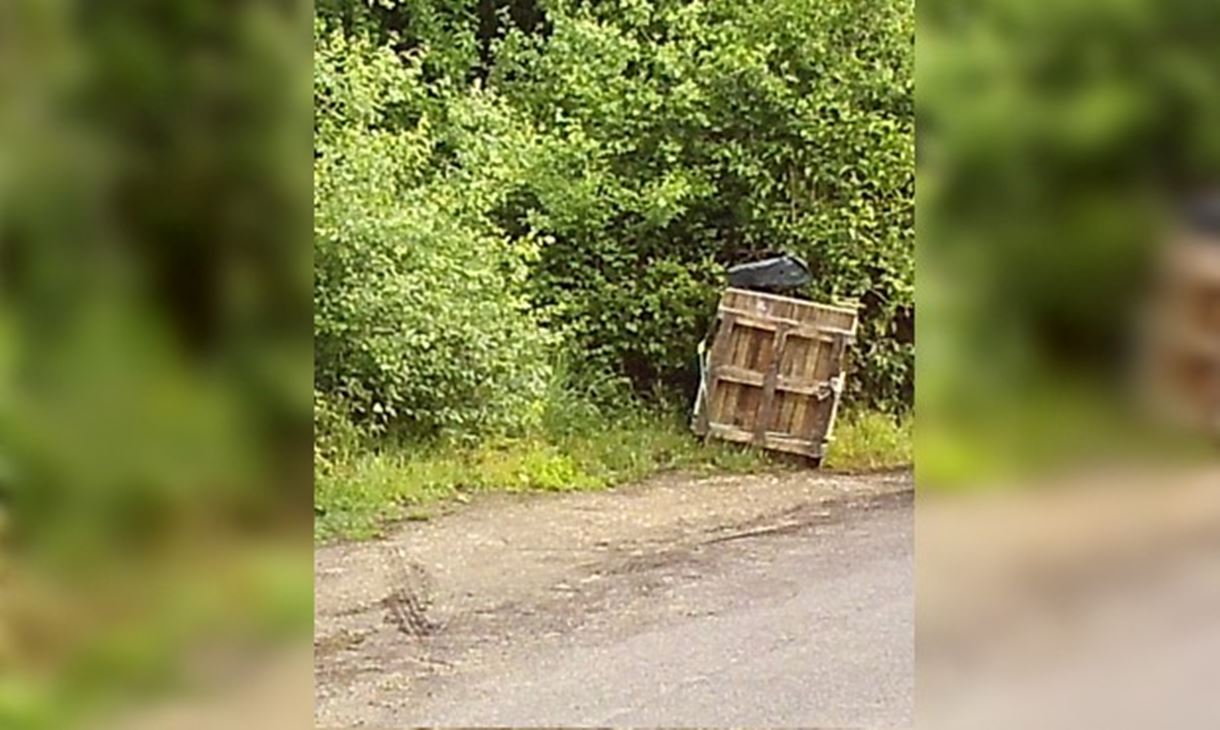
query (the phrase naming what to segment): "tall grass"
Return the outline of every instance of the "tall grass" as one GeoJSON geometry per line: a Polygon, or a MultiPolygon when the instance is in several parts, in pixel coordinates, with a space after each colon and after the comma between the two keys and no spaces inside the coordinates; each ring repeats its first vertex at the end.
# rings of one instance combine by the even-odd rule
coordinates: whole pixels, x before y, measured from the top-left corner
{"type": "MultiPolygon", "coordinates": [[[[690,432],[686,413],[672,405],[646,407],[630,397],[615,401],[607,398],[607,387],[569,387],[554,388],[538,427],[532,433],[488,438],[477,441],[451,439],[424,443],[409,440],[351,443],[336,451],[342,455],[319,466],[316,482],[315,535],[318,540],[372,538],[397,519],[428,519],[441,503],[466,500],[470,494],[488,491],[562,491],[602,489],[638,480],[658,471],[677,469],[706,473],[749,473],[800,468],[793,460],[773,457],[754,448],[712,440],[703,442],[690,432]]],[[[824,466],[836,470],[867,470],[911,464],[912,457],[912,421],[875,413],[848,413],[842,416],[824,466]]]]}
{"type": "Polygon", "coordinates": [[[712,470],[749,471],[777,468],[764,454],[748,449],[720,443],[701,444],[677,416],[642,411],[611,422],[568,423],[562,428],[548,427],[520,437],[500,437],[473,444],[457,442],[383,444],[355,452],[317,476],[315,501],[317,538],[373,538],[387,522],[398,519],[426,517],[428,505],[482,491],[563,491],[600,489],[636,480],[651,473],[674,468],[703,468],[712,470]]]}

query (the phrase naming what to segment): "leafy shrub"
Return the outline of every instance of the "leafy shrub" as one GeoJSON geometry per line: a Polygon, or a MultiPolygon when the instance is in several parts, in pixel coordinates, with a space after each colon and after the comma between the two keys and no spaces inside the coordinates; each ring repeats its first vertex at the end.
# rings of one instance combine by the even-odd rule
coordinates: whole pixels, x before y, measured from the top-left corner
{"type": "Polygon", "coordinates": [[[547,375],[546,350],[549,339],[529,311],[522,289],[531,245],[528,239],[511,241],[486,222],[484,209],[496,202],[497,176],[512,168],[511,122],[500,106],[474,92],[454,101],[449,137],[442,139],[426,116],[412,114],[427,91],[420,85],[418,58],[401,56],[362,37],[349,38],[319,26],[315,70],[317,114],[315,146],[315,351],[317,388],[342,403],[349,417],[373,432],[393,425],[421,435],[449,431],[471,433],[498,427],[517,427],[537,419],[547,375]],[[470,160],[464,170],[479,170],[478,179],[459,172],[445,175],[435,150],[443,144],[456,145],[449,155],[470,160]]]}
{"type": "Polygon", "coordinates": [[[914,461],[914,431],[913,417],[909,414],[896,418],[888,414],[866,411],[849,412],[841,415],[836,425],[834,438],[822,465],[828,468],[854,470],[888,468],[911,465],[914,461]]]}
{"type": "Polygon", "coordinates": [[[501,223],[507,230],[534,233],[548,241],[530,275],[536,297],[582,348],[591,366],[627,374],[643,389],[690,380],[692,355],[723,284],[723,266],[786,249],[811,261],[816,276],[807,296],[858,298],[865,307],[852,398],[897,410],[911,401],[913,380],[913,6],[904,0],[773,1],[745,4],[622,1],[595,4],[548,3],[548,35],[510,27],[496,49],[488,85],[530,116],[539,132],[539,152],[501,223]]]}
{"type": "Polygon", "coordinates": [[[693,384],[695,346],[704,334],[729,265],[786,249],[811,261],[816,274],[809,297],[860,299],[864,315],[849,399],[896,411],[911,403],[913,379],[913,8],[910,0],[767,0],[752,4],[626,0],[593,4],[564,1],[385,0],[370,5],[334,0],[318,5],[315,76],[315,310],[317,386],[335,412],[370,433],[399,428],[416,435],[524,432],[541,420],[562,431],[565,415],[581,408],[608,413],[624,379],[658,402],[693,384]],[[567,383],[595,384],[603,396],[574,409],[567,383]],[[558,358],[567,364],[560,389],[547,371],[558,358]]]}
{"type": "Polygon", "coordinates": [[[1166,202],[1220,180],[1220,70],[1220,5],[1186,0],[1091,0],[1087,2],[1031,3],[1020,0],[926,0],[919,3],[920,297],[926,338],[920,343],[920,483],[970,485],[1058,464],[1076,455],[1144,451],[1155,442],[1116,405],[1130,398],[1133,335],[1169,217],[1166,202]]]}

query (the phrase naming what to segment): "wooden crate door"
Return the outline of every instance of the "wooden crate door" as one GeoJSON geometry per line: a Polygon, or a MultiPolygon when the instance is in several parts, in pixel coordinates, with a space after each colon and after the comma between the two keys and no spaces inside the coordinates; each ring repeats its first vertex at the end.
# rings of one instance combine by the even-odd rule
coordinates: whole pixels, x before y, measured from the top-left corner
{"type": "Polygon", "coordinates": [[[718,308],[717,326],[707,358],[706,391],[701,391],[695,425],[696,433],[812,457],[820,457],[831,433],[842,389],[845,350],[856,334],[856,313],[850,309],[744,290],[727,289],[718,308]]]}
{"type": "Polygon", "coordinates": [[[809,445],[809,450],[820,451],[821,444],[829,437],[842,386],[844,356],[849,339],[845,334],[824,329],[801,328],[790,333],[785,342],[784,352],[779,368],[774,416],[767,426],[770,431],[809,445]]]}
{"type": "Polygon", "coordinates": [[[768,359],[762,371],[763,375],[762,391],[753,429],[754,442],[761,446],[765,445],[767,432],[775,430],[776,405],[780,366],[783,361],[789,333],[793,326],[786,322],[778,322],[774,333],[768,359]]]}
{"type": "Polygon", "coordinates": [[[709,431],[723,438],[762,445],[771,422],[778,382],[778,370],[783,357],[784,344],[790,325],[784,322],[769,322],[749,317],[742,317],[729,313],[725,318],[733,323],[723,339],[724,348],[713,352],[709,393],[709,431]]]}
{"type": "Polygon", "coordinates": [[[729,312],[724,315],[709,358],[709,385],[700,425],[702,432],[735,441],[813,456],[819,455],[835,414],[846,338],[843,334],[792,321],[758,319],[729,312]]]}
{"type": "Polygon", "coordinates": [[[756,427],[763,391],[764,373],[775,359],[774,326],[767,322],[729,312],[724,314],[709,358],[710,372],[707,410],[710,429],[720,435],[740,441],[749,440],[756,427]]]}

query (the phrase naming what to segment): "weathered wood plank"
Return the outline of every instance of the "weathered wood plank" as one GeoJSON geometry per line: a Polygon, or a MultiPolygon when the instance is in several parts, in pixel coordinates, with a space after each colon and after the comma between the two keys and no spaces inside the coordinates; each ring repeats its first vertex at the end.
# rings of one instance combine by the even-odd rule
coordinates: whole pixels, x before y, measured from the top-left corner
{"type": "Polygon", "coordinates": [[[763,366],[763,387],[761,399],[755,425],[756,442],[762,445],[766,431],[770,428],[774,411],[779,365],[791,326],[784,322],[778,323],[768,361],[763,366]]]}
{"type": "MultiPolygon", "coordinates": [[[[774,432],[765,432],[761,445],[765,448],[812,457],[821,456],[821,442],[807,439],[794,438],[788,435],[774,432]]],[[[754,444],[758,441],[756,434],[748,430],[728,425],[712,423],[708,434],[724,440],[747,444],[754,444]]]]}

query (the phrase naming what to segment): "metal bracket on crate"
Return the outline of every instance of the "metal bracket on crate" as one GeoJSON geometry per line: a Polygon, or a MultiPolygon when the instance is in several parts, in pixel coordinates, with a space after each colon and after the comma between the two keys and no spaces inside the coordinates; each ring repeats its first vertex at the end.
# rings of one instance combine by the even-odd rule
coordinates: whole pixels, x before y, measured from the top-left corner
{"type": "Polygon", "coordinates": [[[814,395],[819,401],[823,401],[832,396],[841,395],[845,386],[845,379],[844,374],[840,374],[817,384],[814,395]]]}
{"type": "Polygon", "coordinates": [[[831,406],[832,410],[828,423],[827,429],[822,439],[822,445],[825,446],[834,441],[834,428],[842,393],[845,389],[845,383],[846,373],[842,372],[830,379],[832,389],[835,396],[831,406]]]}
{"type": "Polygon", "coordinates": [[[700,418],[706,397],[708,385],[707,350],[707,338],[699,342],[697,349],[697,355],[699,370],[698,386],[692,414],[692,423],[698,433],[705,429],[700,418]]]}

